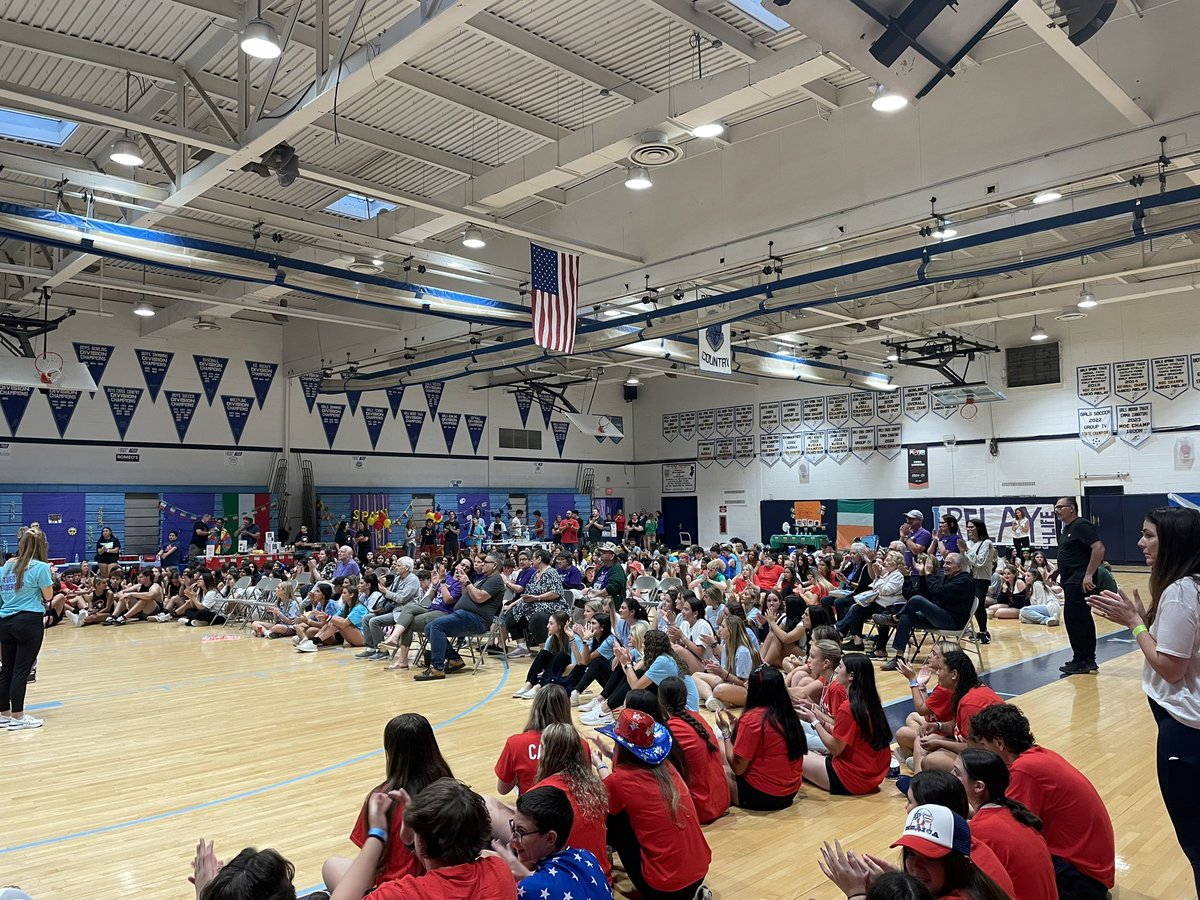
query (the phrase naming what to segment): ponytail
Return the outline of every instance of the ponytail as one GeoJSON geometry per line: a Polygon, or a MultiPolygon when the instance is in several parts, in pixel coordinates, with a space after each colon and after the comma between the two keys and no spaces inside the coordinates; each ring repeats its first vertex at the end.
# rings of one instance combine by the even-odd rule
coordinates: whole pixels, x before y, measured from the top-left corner
{"type": "Polygon", "coordinates": [[[960,758],[969,778],[982,783],[987,790],[988,802],[1007,808],[1017,822],[1040,832],[1044,829],[1041,819],[1022,803],[1007,796],[1006,792],[1010,783],[1010,776],[1008,768],[1001,757],[989,750],[974,748],[969,748],[960,753],[960,758]]]}
{"type": "Polygon", "coordinates": [[[710,753],[718,753],[718,747],[713,741],[709,731],[701,721],[686,707],[687,697],[686,685],[681,677],[671,676],[662,681],[658,687],[658,696],[669,715],[677,717],[693,729],[703,742],[710,753]]]}

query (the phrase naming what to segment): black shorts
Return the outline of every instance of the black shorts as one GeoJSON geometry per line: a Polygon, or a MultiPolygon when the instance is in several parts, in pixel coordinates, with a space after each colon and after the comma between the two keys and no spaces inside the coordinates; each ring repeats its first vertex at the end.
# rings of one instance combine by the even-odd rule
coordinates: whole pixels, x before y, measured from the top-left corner
{"type": "Polygon", "coordinates": [[[736,777],[738,796],[738,806],[744,809],[759,811],[777,811],[790,807],[794,801],[795,793],[781,796],[765,793],[750,785],[744,775],[736,777]]]}
{"type": "Polygon", "coordinates": [[[829,782],[829,791],[831,795],[840,796],[853,796],[852,792],[846,788],[838,776],[834,768],[832,756],[826,756],[826,769],[829,782]]]}

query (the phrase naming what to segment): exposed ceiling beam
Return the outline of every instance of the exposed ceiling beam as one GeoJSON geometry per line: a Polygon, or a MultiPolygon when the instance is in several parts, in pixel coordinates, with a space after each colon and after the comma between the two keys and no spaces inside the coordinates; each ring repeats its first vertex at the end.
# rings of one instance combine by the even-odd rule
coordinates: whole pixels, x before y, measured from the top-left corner
{"type": "Polygon", "coordinates": [[[737,28],[726,23],[715,16],[697,11],[690,0],[642,0],[643,3],[669,16],[680,24],[691,30],[697,31],[713,39],[720,40],[724,46],[747,62],[762,60],[775,53],[771,49],[755,42],[737,28]]]}

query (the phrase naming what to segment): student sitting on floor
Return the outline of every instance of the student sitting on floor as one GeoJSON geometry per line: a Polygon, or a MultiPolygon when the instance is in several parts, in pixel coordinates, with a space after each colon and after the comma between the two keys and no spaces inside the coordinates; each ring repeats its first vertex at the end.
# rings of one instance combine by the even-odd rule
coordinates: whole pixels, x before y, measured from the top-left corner
{"type": "Polygon", "coordinates": [[[564,675],[573,663],[573,642],[569,627],[570,617],[565,610],[557,610],[549,615],[546,624],[547,636],[542,647],[538,650],[530,665],[524,685],[513,694],[514,699],[534,699],[543,686],[564,683],[567,679],[564,675]]]}
{"type": "Polygon", "coordinates": [[[960,649],[954,642],[938,641],[933,644],[925,663],[918,673],[902,659],[897,671],[909,680],[914,711],[907,716],[905,725],[897,729],[895,737],[897,745],[896,758],[897,763],[905,763],[912,771],[914,746],[920,734],[921,728],[928,723],[952,719],[952,693],[940,683],[931,691],[927,691],[928,681],[941,670],[945,653],[960,649]]]}
{"type": "Polygon", "coordinates": [[[296,892],[293,884],[294,866],[274,849],[259,851],[247,847],[228,863],[222,863],[215,855],[213,842],[201,839],[193,863],[193,874],[190,879],[194,885],[197,900],[245,900],[252,897],[258,900],[296,900],[296,892]]]}
{"type": "Polygon", "coordinates": [[[935,769],[948,772],[952,769],[958,753],[966,748],[969,734],[969,723],[972,716],[990,706],[1005,703],[989,686],[981,683],[971,659],[962,651],[956,649],[943,653],[941,666],[937,672],[940,685],[944,685],[951,695],[951,718],[924,725],[914,749],[914,772],[935,769]]]}
{"type": "Polygon", "coordinates": [[[502,795],[509,793],[515,787],[522,793],[532,788],[535,782],[540,752],[541,734],[544,728],[552,723],[572,724],[569,699],[565,689],[560,685],[549,685],[534,698],[529,716],[521,733],[512,736],[507,739],[495,767],[495,773],[498,780],[497,791],[502,795]]]}
{"type": "Polygon", "coordinates": [[[294,626],[300,615],[300,605],[296,595],[295,583],[289,580],[280,582],[275,591],[274,604],[265,607],[264,612],[271,617],[270,621],[253,621],[252,626],[253,633],[260,637],[276,638],[294,635],[294,626]]]}
{"type": "Polygon", "coordinates": [[[686,781],[691,792],[701,824],[707,824],[725,815],[730,807],[730,789],[723,762],[724,757],[711,726],[699,715],[687,709],[687,689],[680,677],[669,677],[660,684],[658,699],[668,716],[667,725],[676,746],[681,748],[686,764],[686,781]]]}
{"type": "Polygon", "coordinates": [[[305,653],[316,652],[323,645],[345,644],[354,647],[363,647],[365,639],[362,629],[368,610],[358,589],[358,580],[347,576],[343,582],[341,592],[341,601],[333,615],[319,627],[306,629],[306,638],[296,646],[297,651],[305,653]]]}
{"type": "Polygon", "coordinates": [[[803,617],[807,606],[801,597],[790,594],[782,599],[782,612],[773,609],[769,594],[767,620],[768,632],[761,645],[761,654],[763,662],[776,668],[781,668],[786,657],[798,648],[807,630],[803,617]]]}
{"type": "Polygon", "coordinates": [[[726,616],[717,630],[721,643],[719,662],[706,662],[705,671],[694,676],[700,700],[713,712],[733,706],[744,706],[746,699],[746,683],[752,670],[758,666],[761,661],[744,622],[738,616],[726,616]]]}
{"type": "Polygon", "coordinates": [[[818,703],[827,711],[827,705],[824,698],[829,686],[832,682],[834,673],[843,656],[843,650],[839,640],[821,639],[810,642],[807,658],[802,666],[789,672],[785,679],[793,704],[802,704],[807,702],[818,703]]]}

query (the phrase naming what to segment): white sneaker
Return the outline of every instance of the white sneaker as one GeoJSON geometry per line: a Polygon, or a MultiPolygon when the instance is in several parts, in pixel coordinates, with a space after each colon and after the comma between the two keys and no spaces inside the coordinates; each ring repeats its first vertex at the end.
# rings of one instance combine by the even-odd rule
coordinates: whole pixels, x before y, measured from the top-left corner
{"type": "Polygon", "coordinates": [[[513,693],[512,697],[515,699],[522,699],[527,690],[533,685],[527,683],[513,693]]]}
{"type": "Polygon", "coordinates": [[[43,720],[37,719],[28,714],[19,719],[15,718],[9,719],[8,729],[11,731],[29,729],[35,729],[40,727],[44,724],[43,720]]]}
{"type": "Polygon", "coordinates": [[[530,652],[524,645],[519,645],[507,654],[507,659],[517,659],[531,656],[530,652]]]}
{"type": "Polygon", "coordinates": [[[11,717],[7,716],[0,716],[0,729],[6,729],[10,726],[13,721],[11,717]]]}
{"type": "Polygon", "coordinates": [[[581,698],[578,692],[572,691],[570,695],[570,705],[576,708],[581,707],[581,698]]]}
{"type": "Polygon", "coordinates": [[[293,646],[297,646],[301,643],[303,639],[300,635],[297,635],[292,638],[292,642],[293,646]]]}
{"type": "Polygon", "coordinates": [[[520,699],[532,700],[536,697],[540,689],[538,685],[533,685],[520,694],[520,699]]]}
{"type": "Polygon", "coordinates": [[[311,640],[305,640],[296,646],[296,648],[299,652],[306,653],[318,652],[318,646],[311,640]]]}
{"type": "Polygon", "coordinates": [[[171,621],[172,617],[169,613],[164,612],[154,616],[155,622],[163,623],[171,621]]]}
{"type": "Polygon", "coordinates": [[[86,617],[86,613],[67,610],[66,614],[70,619],[75,627],[82,627],[83,624],[86,617]]]}
{"type": "Polygon", "coordinates": [[[577,704],[580,712],[585,714],[594,711],[599,704],[599,698],[594,698],[581,705],[577,704]]]}
{"type": "Polygon", "coordinates": [[[1046,622],[1046,626],[1058,626],[1060,623],[1060,606],[1057,600],[1052,600],[1047,605],[1049,617],[1046,622]]]}
{"type": "Polygon", "coordinates": [[[581,716],[580,720],[581,724],[594,727],[609,725],[614,723],[614,717],[611,712],[606,712],[599,706],[592,711],[581,716]]]}
{"type": "Polygon", "coordinates": [[[719,712],[729,708],[729,704],[719,700],[714,694],[705,701],[705,707],[709,710],[715,712],[719,712]]]}

